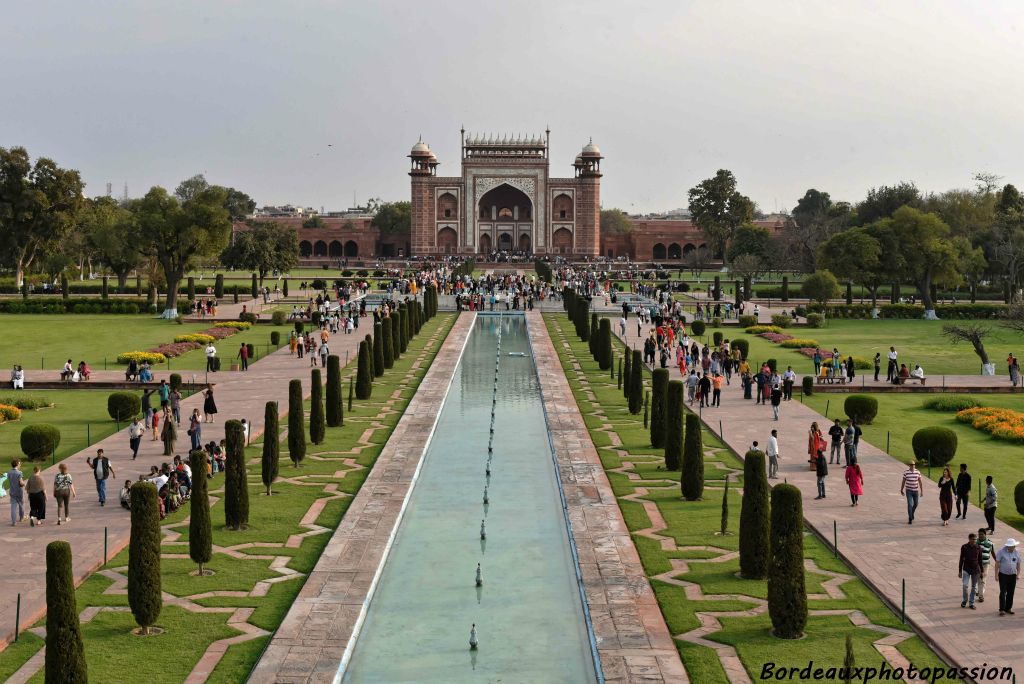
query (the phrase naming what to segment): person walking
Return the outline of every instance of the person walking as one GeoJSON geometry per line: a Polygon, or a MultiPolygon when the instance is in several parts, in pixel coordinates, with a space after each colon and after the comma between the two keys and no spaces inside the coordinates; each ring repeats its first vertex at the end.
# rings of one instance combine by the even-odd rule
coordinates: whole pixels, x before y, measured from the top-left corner
{"type": "Polygon", "coordinates": [[[14,526],[24,519],[24,479],[20,467],[21,462],[20,459],[13,459],[11,468],[7,473],[8,495],[10,499],[11,521],[11,525],[14,526]]]}
{"type": "Polygon", "coordinates": [[[158,436],[160,429],[160,423],[161,421],[160,412],[154,411],[151,418],[151,441],[158,441],[159,437],[158,436]]]}
{"type": "Polygon", "coordinates": [[[851,507],[855,507],[859,505],[859,498],[863,493],[863,474],[859,465],[855,461],[847,465],[845,472],[845,480],[849,487],[851,499],[851,507]]]}
{"type": "Polygon", "coordinates": [[[945,466],[938,482],[940,509],[941,518],[943,522],[943,526],[948,526],[950,517],[952,513],[955,483],[951,472],[949,468],[945,466]]]}
{"type": "Polygon", "coordinates": [[[76,498],[76,493],[73,482],[73,478],[68,472],[68,467],[66,463],[62,462],[59,466],[59,471],[54,480],[53,493],[57,509],[57,524],[62,525],[61,512],[63,508],[65,523],[70,521],[69,510],[69,502],[71,498],[76,498]]]}
{"type": "Polygon", "coordinates": [[[847,426],[843,433],[842,442],[846,467],[850,465],[856,461],[854,450],[854,445],[855,431],[852,420],[847,420],[847,426]]]}
{"type": "Polygon", "coordinates": [[[201,426],[202,422],[199,409],[195,408],[190,416],[189,423],[188,434],[191,440],[191,451],[198,451],[201,447],[201,426]]]}
{"type": "Polygon", "coordinates": [[[170,395],[170,406],[172,415],[177,426],[181,426],[180,407],[180,403],[183,397],[179,389],[176,388],[171,390],[170,395]]]}
{"type": "Polygon", "coordinates": [[[162,379],[157,389],[161,408],[165,408],[169,406],[170,401],[169,397],[170,393],[170,388],[166,380],[162,379]]]}
{"type": "Polygon", "coordinates": [[[712,401],[711,405],[715,407],[720,407],[721,394],[723,381],[723,376],[720,374],[715,374],[712,379],[713,390],[712,391],[712,401]]]}
{"type": "Polygon", "coordinates": [[[791,401],[793,389],[795,382],[796,375],[791,366],[787,366],[787,369],[782,377],[783,383],[783,397],[785,401],[791,401]]]}
{"type": "Polygon", "coordinates": [[[46,515],[46,502],[45,483],[41,475],[41,470],[39,466],[33,466],[33,474],[28,478],[26,489],[28,494],[30,511],[30,526],[42,525],[46,515]]]}
{"type": "Polygon", "coordinates": [[[996,551],[992,541],[987,537],[987,528],[980,528],[978,531],[978,544],[981,550],[981,570],[979,574],[977,602],[984,602],[984,598],[986,583],[986,575],[996,551]]]}
{"type": "Polygon", "coordinates": [[[152,396],[156,390],[147,388],[143,390],[141,401],[144,419],[144,424],[146,428],[150,428],[153,415],[152,396]]]}
{"type": "Polygon", "coordinates": [[[248,348],[244,342],[239,345],[240,347],[236,357],[240,360],[240,369],[243,371],[247,371],[248,367],[248,348]]]}
{"type": "Polygon", "coordinates": [[[901,496],[905,495],[907,500],[908,520],[908,524],[912,524],[919,501],[921,488],[921,478],[914,461],[907,462],[909,467],[904,473],[902,477],[900,491],[901,496]]]}
{"type": "Polygon", "coordinates": [[[204,403],[203,412],[205,416],[205,422],[213,423],[217,410],[212,386],[208,386],[207,390],[204,393],[204,403]]]}
{"type": "Polygon", "coordinates": [[[211,341],[205,349],[206,363],[206,372],[216,372],[216,366],[215,362],[217,350],[213,343],[211,341]]]}
{"type": "Polygon", "coordinates": [[[993,478],[990,475],[986,477],[986,491],[983,504],[985,517],[988,524],[988,528],[989,534],[994,534],[995,528],[995,515],[998,504],[998,492],[993,482],[993,478]]]}
{"type": "Polygon", "coordinates": [[[840,424],[839,419],[835,419],[833,424],[828,431],[831,438],[831,448],[829,458],[829,464],[833,463],[833,458],[836,464],[840,464],[840,459],[841,449],[844,431],[840,424]]]}
{"type": "Polygon", "coordinates": [[[320,363],[321,367],[326,368],[327,362],[328,357],[330,353],[329,346],[325,340],[319,347],[320,363]]]}
{"type": "Polygon", "coordinates": [[[819,453],[823,454],[826,447],[826,443],[817,422],[812,422],[809,432],[808,439],[808,460],[811,470],[816,470],[816,460],[819,453]]]}
{"type": "Polygon", "coordinates": [[[768,467],[769,471],[768,475],[769,479],[777,479],[778,468],[779,464],[779,457],[778,434],[776,429],[773,429],[768,440],[766,454],[769,460],[768,467]]]}
{"type": "Polygon", "coordinates": [[[818,495],[814,500],[818,500],[826,498],[825,478],[828,476],[828,465],[825,460],[823,452],[819,451],[816,457],[815,462],[816,478],[818,491],[818,495]]]}
{"type": "Polygon", "coordinates": [[[770,397],[770,402],[772,407],[773,417],[775,421],[779,420],[780,407],[783,395],[783,391],[779,384],[775,383],[772,387],[770,397]]]}
{"type": "Polygon", "coordinates": [[[1016,584],[1021,572],[1021,558],[1018,548],[1019,542],[1012,538],[1008,538],[1003,545],[995,555],[995,570],[999,583],[999,616],[1006,614],[1014,615],[1012,608],[1016,584]]]}
{"type": "Polygon", "coordinates": [[[975,609],[975,600],[981,565],[981,550],[977,543],[977,537],[976,533],[970,533],[968,543],[962,545],[958,566],[958,575],[962,580],[962,598],[961,607],[975,609]],[[970,592],[968,595],[968,584],[970,584],[970,592]]]}
{"type": "Polygon", "coordinates": [[[86,458],[87,465],[93,470],[94,478],[100,506],[105,506],[106,496],[106,483],[108,478],[116,477],[115,472],[108,459],[104,454],[104,450],[101,447],[97,452],[95,459],[86,458]]]}
{"type": "Polygon", "coordinates": [[[129,441],[129,446],[132,452],[132,460],[137,459],[142,437],[145,431],[145,426],[140,420],[137,415],[128,427],[129,441]]]}
{"type": "Polygon", "coordinates": [[[706,372],[704,375],[700,377],[698,389],[700,397],[699,407],[711,407],[711,382],[706,372]]]}
{"type": "Polygon", "coordinates": [[[857,462],[858,455],[859,441],[863,433],[863,432],[856,418],[850,419],[854,431],[852,447],[852,453],[854,462],[857,462]]]}
{"type": "Polygon", "coordinates": [[[969,504],[969,497],[972,491],[972,477],[967,471],[967,464],[962,463],[959,468],[959,472],[957,476],[955,485],[956,503],[956,508],[957,512],[956,519],[962,519],[966,520],[966,515],[969,504]]]}

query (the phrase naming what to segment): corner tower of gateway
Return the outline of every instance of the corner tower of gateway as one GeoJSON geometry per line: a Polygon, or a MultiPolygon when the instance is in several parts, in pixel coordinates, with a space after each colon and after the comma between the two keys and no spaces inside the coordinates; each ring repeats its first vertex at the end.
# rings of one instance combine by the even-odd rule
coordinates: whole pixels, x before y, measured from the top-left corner
{"type": "Polygon", "coordinates": [[[411,149],[411,247],[413,255],[489,255],[495,252],[512,252],[597,257],[600,253],[600,150],[592,141],[584,146],[573,162],[574,178],[551,177],[549,154],[550,130],[541,135],[468,135],[462,130],[461,176],[445,177],[437,175],[438,158],[421,139],[411,149]]]}

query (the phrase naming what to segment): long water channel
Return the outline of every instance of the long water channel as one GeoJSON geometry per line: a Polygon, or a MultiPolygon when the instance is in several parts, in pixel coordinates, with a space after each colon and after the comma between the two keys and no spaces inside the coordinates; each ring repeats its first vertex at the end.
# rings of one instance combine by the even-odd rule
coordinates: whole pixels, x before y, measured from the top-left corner
{"type": "Polygon", "coordinates": [[[438,421],[350,657],[343,664],[344,682],[583,682],[596,680],[592,643],[582,602],[525,318],[521,315],[478,314],[439,416],[438,421]],[[470,626],[475,623],[480,647],[469,649],[470,626]],[[475,586],[477,563],[481,568],[482,586],[475,586]],[[480,539],[481,520],[486,522],[486,539],[480,539]],[[488,443],[493,443],[488,476],[488,443]],[[486,485],[489,504],[483,504],[486,485]]]}

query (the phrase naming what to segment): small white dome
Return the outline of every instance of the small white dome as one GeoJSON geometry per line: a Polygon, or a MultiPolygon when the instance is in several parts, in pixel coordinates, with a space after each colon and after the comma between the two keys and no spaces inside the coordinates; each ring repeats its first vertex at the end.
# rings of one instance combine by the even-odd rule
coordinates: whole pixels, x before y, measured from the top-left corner
{"type": "Polygon", "coordinates": [[[429,146],[421,140],[413,146],[411,150],[411,154],[419,154],[430,153],[429,146]]]}
{"type": "Polygon", "coordinates": [[[589,156],[600,156],[600,150],[598,146],[592,143],[592,139],[588,144],[583,147],[582,151],[582,155],[589,156]]]}

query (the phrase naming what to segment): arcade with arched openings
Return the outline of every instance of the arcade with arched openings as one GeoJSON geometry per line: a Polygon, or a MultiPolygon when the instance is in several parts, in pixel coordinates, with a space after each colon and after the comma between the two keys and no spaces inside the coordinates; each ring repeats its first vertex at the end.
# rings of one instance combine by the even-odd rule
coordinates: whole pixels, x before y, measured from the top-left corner
{"type": "Polygon", "coordinates": [[[652,255],[653,260],[662,260],[667,258],[667,253],[666,246],[662,243],[657,243],[653,246],[652,255]]]}
{"type": "Polygon", "coordinates": [[[323,257],[328,256],[328,246],[326,242],[322,240],[317,240],[313,245],[313,257],[323,257]]]}
{"type": "Polygon", "coordinates": [[[300,257],[306,258],[311,256],[313,251],[313,246],[311,242],[306,240],[304,240],[299,243],[299,249],[300,257]]]}
{"type": "Polygon", "coordinates": [[[359,257],[359,248],[357,243],[353,240],[348,240],[344,245],[343,251],[345,257],[359,257]]]}
{"type": "Polygon", "coordinates": [[[682,258],[682,249],[678,243],[671,243],[668,248],[667,253],[667,259],[678,259],[682,258]]]}

